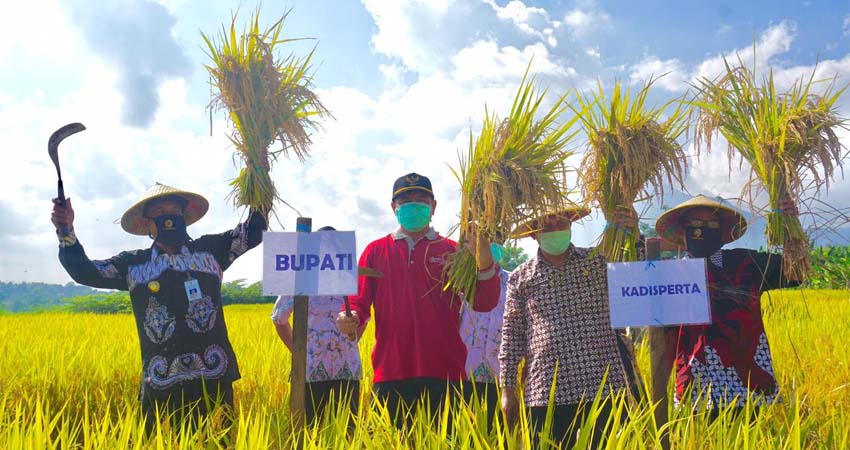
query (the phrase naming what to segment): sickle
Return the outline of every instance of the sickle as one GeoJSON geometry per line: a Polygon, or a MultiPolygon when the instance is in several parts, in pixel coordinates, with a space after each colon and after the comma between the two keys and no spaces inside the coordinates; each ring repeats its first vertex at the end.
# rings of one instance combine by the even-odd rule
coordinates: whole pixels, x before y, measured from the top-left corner
{"type": "Polygon", "coordinates": [[[60,128],[51,135],[48,142],[48,153],[56,169],[58,178],[58,198],[60,202],[64,204],[65,197],[63,183],[61,177],[61,171],[58,156],[58,146],[65,138],[73,134],[77,133],[86,129],[86,127],[80,123],[71,123],[60,128]]]}

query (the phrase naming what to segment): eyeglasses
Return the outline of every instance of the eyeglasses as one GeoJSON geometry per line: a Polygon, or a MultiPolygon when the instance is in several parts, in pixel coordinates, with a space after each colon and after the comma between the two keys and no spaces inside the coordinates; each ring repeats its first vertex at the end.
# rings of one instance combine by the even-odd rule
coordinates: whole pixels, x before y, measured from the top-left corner
{"type": "Polygon", "coordinates": [[[693,219],[695,220],[686,221],[684,225],[689,228],[702,228],[704,227],[712,229],[716,229],[720,228],[720,222],[717,220],[705,220],[693,219]]]}

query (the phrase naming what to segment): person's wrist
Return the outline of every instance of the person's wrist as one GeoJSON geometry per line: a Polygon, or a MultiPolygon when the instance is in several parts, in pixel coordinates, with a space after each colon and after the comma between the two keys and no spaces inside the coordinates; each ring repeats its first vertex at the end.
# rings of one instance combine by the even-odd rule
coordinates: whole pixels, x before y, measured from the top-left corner
{"type": "Polygon", "coordinates": [[[63,232],[61,231],[67,231],[68,233],[72,233],[74,230],[73,226],[66,226],[68,227],[64,230],[62,229],[63,225],[57,225],[55,231],[57,235],[61,235],[59,234],[63,232]]]}
{"type": "Polygon", "coordinates": [[[56,233],[57,239],[58,237],[60,247],[64,248],[73,246],[77,243],[77,239],[73,228],[69,228],[65,234],[61,233],[60,228],[57,228],[56,233]]]}
{"type": "Polygon", "coordinates": [[[481,267],[477,268],[478,272],[486,272],[493,268],[496,262],[490,261],[490,263],[481,267]]]}

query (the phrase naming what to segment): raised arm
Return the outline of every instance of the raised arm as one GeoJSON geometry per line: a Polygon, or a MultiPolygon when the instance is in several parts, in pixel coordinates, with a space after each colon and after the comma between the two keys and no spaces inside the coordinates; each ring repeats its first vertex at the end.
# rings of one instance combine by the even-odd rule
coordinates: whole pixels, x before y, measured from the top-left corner
{"type": "Polygon", "coordinates": [[[246,220],[238,225],[233,229],[220,234],[208,235],[202,237],[197,241],[201,247],[214,249],[214,254],[222,269],[225,270],[239,257],[262,242],[263,233],[267,228],[267,223],[262,213],[252,210],[246,220]]]}
{"type": "Polygon", "coordinates": [[[70,198],[62,204],[55,200],[51,220],[55,226],[59,243],[59,260],[67,272],[75,282],[96,288],[128,290],[128,286],[126,278],[127,262],[130,253],[125,252],[106,260],[90,260],[77,238],[73,227],[74,213],[70,198]],[[68,231],[68,235],[60,235],[59,229],[63,227],[68,231]]]}
{"type": "Polygon", "coordinates": [[[490,249],[490,243],[480,235],[477,240],[477,245],[473,246],[472,241],[468,241],[465,245],[473,254],[477,253],[478,277],[476,285],[476,290],[475,299],[471,306],[474,311],[481,312],[489,312],[498,304],[501,293],[501,283],[497,275],[499,271],[498,265],[494,261],[490,249]]]}

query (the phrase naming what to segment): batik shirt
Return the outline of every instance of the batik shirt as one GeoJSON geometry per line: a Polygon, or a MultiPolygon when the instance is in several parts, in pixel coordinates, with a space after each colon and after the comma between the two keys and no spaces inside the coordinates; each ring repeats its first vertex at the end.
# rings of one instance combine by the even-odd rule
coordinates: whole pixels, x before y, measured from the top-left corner
{"type": "Polygon", "coordinates": [[[506,294],[507,280],[510,273],[504,270],[500,270],[501,292],[499,301],[491,312],[476,312],[465,303],[461,315],[460,334],[467,349],[466,372],[469,379],[476,382],[491,383],[496,383],[499,372],[498,354],[502,336],[502,321],[506,294]]]}
{"type": "Polygon", "coordinates": [[[553,381],[555,381],[555,405],[575,404],[596,394],[608,373],[602,396],[626,386],[623,367],[614,332],[611,326],[607,282],[607,264],[601,255],[592,253],[590,249],[571,246],[567,251],[566,260],[557,268],[545,260],[539,251],[537,258],[524,263],[511,273],[508,282],[499,359],[501,365],[500,384],[504,387],[515,387],[517,383],[517,372],[520,361],[525,357],[528,377],[525,383],[525,402],[532,407],[547,406],[553,381]]]}
{"type": "Polygon", "coordinates": [[[248,221],[227,232],[203,236],[182,246],[179,252],[173,255],[160,252],[157,247],[124,252],[105,260],[90,260],[74,235],[60,240],[59,260],[76,283],[94,287],[129,291],[141,349],[143,390],[163,391],[180,387],[181,383],[203,379],[230,382],[240,377],[236,359],[228,337],[220,296],[222,273],[239,256],[260,243],[266,224],[261,215],[255,213],[250,216],[248,221]],[[197,288],[199,292],[190,301],[190,288],[197,288]]]}
{"type": "Polygon", "coordinates": [[[721,250],[711,256],[707,264],[707,271],[711,317],[711,324],[674,327],[666,329],[676,341],[675,361],[677,374],[675,400],[677,405],[690,386],[699,390],[692,396],[694,403],[702,396],[708,407],[721,407],[731,404],[744,407],[748,393],[752,394],[756,405],[775,402],[778,398],[779,391],[774,372],[771,354],[762,318],[760,303],[761,294],[767,290],[798,285],[783,279],[782,272],[781,255],[771,254],[744,249],[721,250]]]}
{"type": "MultiPolygon", "coordinates": [[[[318,296],[309,298],[307,325],[307,382],[317,382],[333,380],[359,380],[362,376],[361,362],[357,340],[353,341],[347,336],[339,332],[336,319],[344,303],[343,297],[338,296],[318,296]]],[[[286,324],[293,311],[294,297],[288,296],[281,296],[276,300],[271,318],[275,324],[286,324]]]]}

